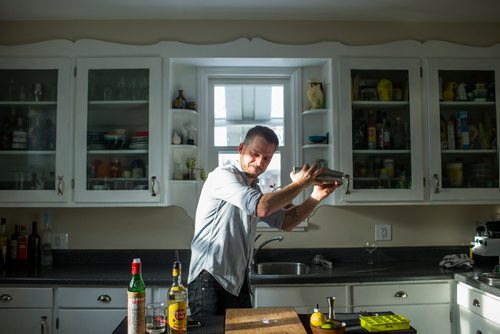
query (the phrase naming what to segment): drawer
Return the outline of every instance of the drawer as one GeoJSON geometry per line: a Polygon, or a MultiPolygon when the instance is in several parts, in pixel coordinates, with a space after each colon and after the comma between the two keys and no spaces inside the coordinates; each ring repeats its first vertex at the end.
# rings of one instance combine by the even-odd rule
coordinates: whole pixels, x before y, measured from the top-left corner
{"type": "Polygon", "coordinates": [[[50,288],[29,288],[7,287],[0,287],[0,308],[52,308],[53,302],[53,290],[50,288]]]}
{"type": "Polygon", "coordinates": [[[465,308],[460,305],[459,310],[458,325],[460,332],[465,334],[470,333],[492,334],[496,334],[500,333],[500,325],[488,320],[465,308]]]}
{"type": "MultiPolygon", "coordinates": [[[[94,287],[90,288],[57,288],[57,299],[59,307],[64,308],[127,308],[127,289],[122,287],[118,288],[102,287],[97,288],[94,287]]],[[[151,299],[151,289],[146,289],[146,300],[148,303],[151,299]]]]}
{"type": "Polygon", "coordinates": [[[375,284],[357,285],[353,286],[353,302],[354,306],[369,305],[382,305],[421,304],[419,303],[429,304],[450,303],[451,299],[450,282],[438,282],[436,283],[416,283],[384,284],[375,284]]]}
{"type": "Polygon", "coordinates": [[[462,283],[457,284],[457,304],[479,315],[500,325],[500,298],[487,294],[479,290],[469,286],[462,283]]]}

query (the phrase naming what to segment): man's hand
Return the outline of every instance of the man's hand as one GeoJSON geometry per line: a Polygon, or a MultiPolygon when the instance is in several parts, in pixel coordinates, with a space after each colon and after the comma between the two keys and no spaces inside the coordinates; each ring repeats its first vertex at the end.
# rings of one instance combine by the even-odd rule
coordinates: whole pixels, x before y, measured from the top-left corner
{"type": "Polygon", "coordinates": [[[313,164],[310,168],[307,164],[305,164],[300,171],[296,173],[293,170],[290,174],[290,177],[292,181],[292,182],[297,183],[304,185],[312,184],[315,180],[317,176],[321,174],[324,170],[323,168],[317,168],[317,164],[313,164]]]}
{"type": "Polygon", "coordinates": [[[332,193],[339,187],[343,184],[342,183],[338,181],[333,182],[335,183],[324,184],[320,184],[316,183],[312,192],[311,197],[319,201],[320,201],[327,197],[332,193]]]}

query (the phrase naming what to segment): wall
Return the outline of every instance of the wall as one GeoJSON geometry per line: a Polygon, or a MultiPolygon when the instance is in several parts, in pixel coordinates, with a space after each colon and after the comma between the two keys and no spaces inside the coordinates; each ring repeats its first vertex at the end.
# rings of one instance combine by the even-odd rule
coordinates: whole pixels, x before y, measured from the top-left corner
{"type": "MultiPolygon", "coordinates": [[[[188,21],[90,21],[73,22],[61,21],[47,22],[36,21],[32,22],[0,22],[0,45],[15,45],[54,39],[64,39],[75,40],[89,38],[131,44],[145,45],[164,40],[173,40],[197,44],[206,44],[230,41],[242,37],[260,37],[274,42],[288,44],[306,44],[324,41],[339,41],[351,45],[366,45],[401,40],[443,40],[467,45],[486,46],[500,43],[500,24],[473,24],[409,23],[320,22],[188,21]]],[[[369,240],[373,240],[375,223],[389,223],[393,225],[393,241],[380,242],[380,246],[463,245],[471,241],[476,221],[500,217],[500,207],[493,205],[442,205],[408,206],[320,207],[311,218],[307,232],[285,232],[285,241],[276,243],[271,247],[356,247],[369,240]]],[[[103,208],[93,209],[75,208],[47,209],[55,232],[70,232],[69,246],[73,249],[128,249],[189,248],[193,230],[193,222],[179,207],[161,208],[103,208]]],[[[12,234],[13,224],[30,224],[34,216],[41,217],[45,209],[16,208],[8,209],[1,208],[0,217],[8,218],[8,232],[12,234]]],[[[266,237],[278,233],[266,232],[266,237]]]]}

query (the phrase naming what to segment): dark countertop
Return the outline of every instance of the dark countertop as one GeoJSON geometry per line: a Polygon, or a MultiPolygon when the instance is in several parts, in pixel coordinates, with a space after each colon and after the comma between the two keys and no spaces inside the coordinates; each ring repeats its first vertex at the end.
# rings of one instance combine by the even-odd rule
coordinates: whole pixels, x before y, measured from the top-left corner
{"type": "MultiPolygon", "coordinates": [[[[374,265],[368,265],[365,250],[356,248],[328,249],[264,249],[258,255],[256,262],[283,261],[293,261],[302,262],[311,265],[313,275],[281,277],[257,275],[251,275],[251,284],[256,285],[283,284],[353,283],[360,282],[429,280],[447,279],[471,277],[480,272],[488,271],[493,267],[489,264],[485,265],[478,264],[473,270],[461,269],[446,269],[437,265],[444,255],[465,252],[465,247],[400,247],[396,248],[380,248],[373,254],[374,265]],[[326,270],[319,266],[311,263],[315,254],[320,254],[333,262],[333,270],[326,270]]],[[[75,285],[82,286],[89,285],[126,286],[130,280],[130,262],[135,257],[140,257],[143,264],[143,278],[147,286],[169,286],[171,282],[171,269],[174,258],[174,250],[121,250],[111,251],[67,250],[54,252],[54,266],[34,269],[22,268],[9,268],[0,270],[0,285],[75,285]]],[[[179,250],[182,265],[182,277],[185,282],[187,277],[190,250],[179,250]]]]}
{"type": "Polygon", "coordinates": [[[482,291],[487,292],[495,296],[500,297],[500,286],[491,286],[487,284],[480,281],[476,280],[477,275],[479,272],[475,271],[477,272],[458,273],[454,275],[455,280],[458,282],[462,282],[482,291]]]}

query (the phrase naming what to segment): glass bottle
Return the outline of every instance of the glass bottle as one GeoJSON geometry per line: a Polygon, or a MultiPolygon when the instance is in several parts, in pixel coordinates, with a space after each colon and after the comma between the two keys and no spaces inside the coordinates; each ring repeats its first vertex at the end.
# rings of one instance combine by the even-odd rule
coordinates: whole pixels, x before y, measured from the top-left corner
{"type": "Polygon", "coordinates": [[[402,121],[401,123],[401,118],[397,115],[396,120],[394,127],[392,131],[392,136],[393,148],[396,149],[403,149],[405,146],[404,139],[405,135],[405,131],[402,121]]]}
{"type": "Polygon", "coordinates": [[[18,236],[17,243],[17,263],[22,266],[27,265],[28,261],[28,242],[29,236],[27,230],[27,226],[25,225],[21,225],[20,232],[18,236]]]}
{"type": "Polygon", "coordinates": [[[369,113],[368,117],[367,132],[367,137],[368,149],[376,149],[377,140],[376,123],[375,117],[373,111],[370,110],[369,113]]]}
{"type": "Polygon", "coordinates": [[[52,244],[52,230],[50,230],[48,213],[44,213],[44,230],[42,231],[41,244],[41,264],[48,266],[52,265],[53,261],[52,244]]]}
{"type": "Polygon", "coordinates": [[[178,90],[178,95],[176,99],[174,100],[173,104],[173,108],[178,109],[182,109],[186,108],[187,101],[184,96],[183,91],[184,90],[178,90]]]}
{"type": "Polygon", "coordinates": [[[132,277],[128,287],[128,310],[127,314],[128,334],[142,334],[146,332],[145,313],[145,308],[146,298],[145,285],[142,276],[142,266],[140,258],[134,258],[133,260],[131,269],[132,277]]]}
{"type": "Polygon", "coordinates": [[[2,217],[1,219],[0,228],[0,268],[5,267],[7,259],[7,245],[6,224],[6,218],[2,217]]]}
{"type": "Polygon", "coordinates": [[[11,148],[14,150],[26,150],[28,145],[28,133],[26,128],[24,125],[24,121],[22,117],[18,117],[16,125],[12,132],[12,137],[11,148]]]}
{"type": "Polygon", "coordinates": [[[181,278],[181,269],[182,271],[181,263],[178,258],[178,254],[176,251],[176,259],[173,264],[173,272],[172,270],[173,281],[172,285],[168,292],[167,298],[169,327],[168,332],[170,334],[182,334],[187,333],[187,295],[186,288],[183,286],[181,278]]]}
{"type": "Polygon", "coordinates": [[[20,226],[16,223],[14,232],[11,236],[10,241],[10,256],[9,260],[11,265],[16,265],[17,263],[17,244],[18,238],[20,231],[20,226]]]}
{"type": "Polygon", "coordinates": [[[33,220],[32,225],[32,232],[28,240],[28,262],[30,266],[36,267],[40,266],[41,262],[41,246],[40,237],[37,232],[37,222],[33,220]]]}

